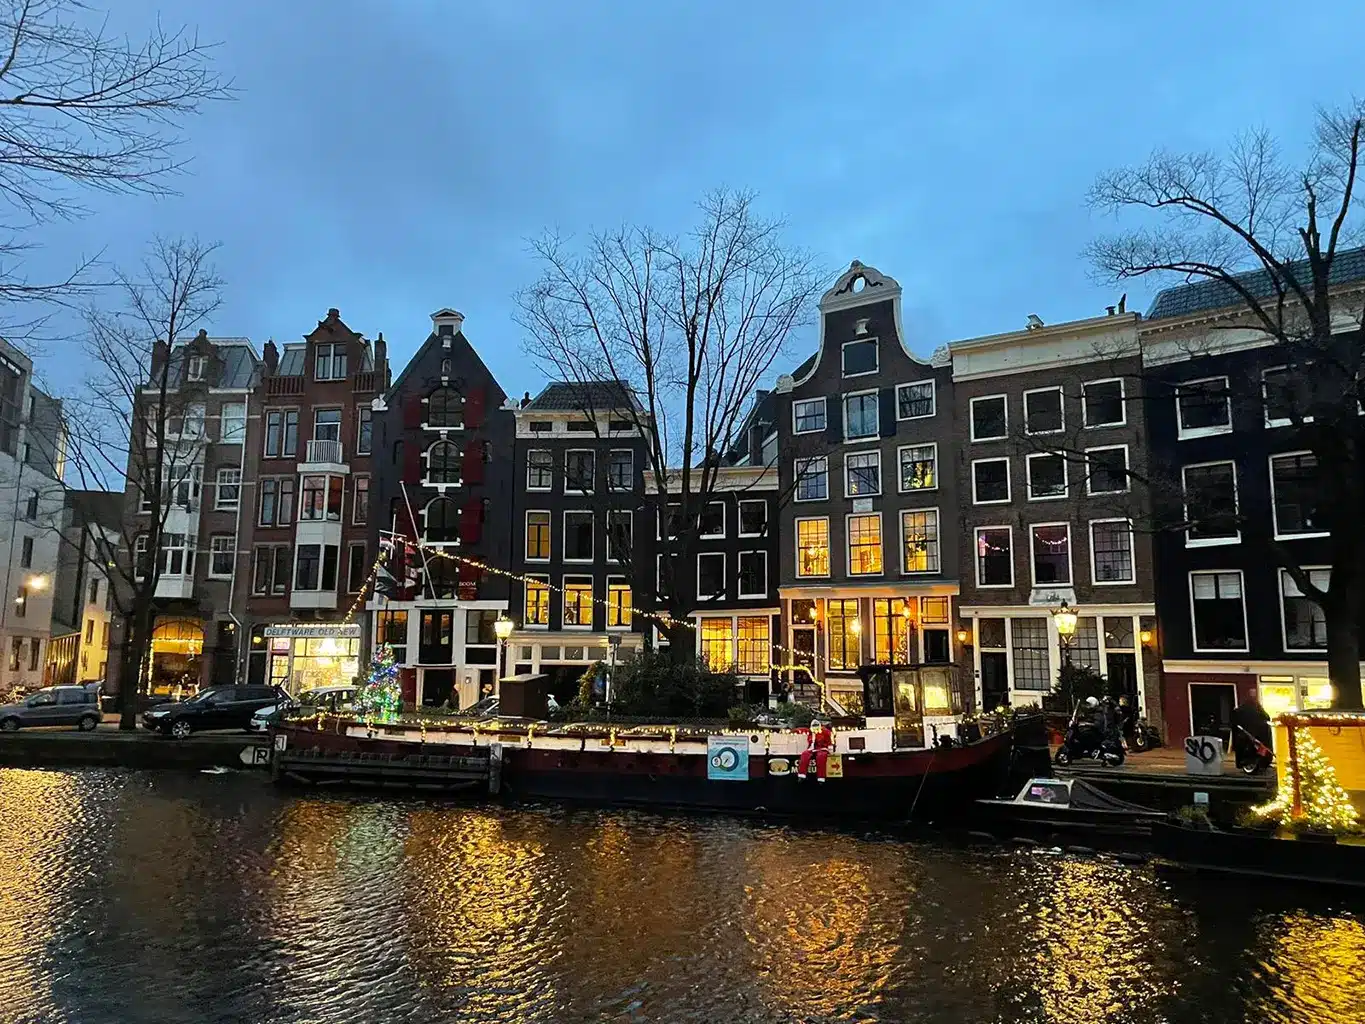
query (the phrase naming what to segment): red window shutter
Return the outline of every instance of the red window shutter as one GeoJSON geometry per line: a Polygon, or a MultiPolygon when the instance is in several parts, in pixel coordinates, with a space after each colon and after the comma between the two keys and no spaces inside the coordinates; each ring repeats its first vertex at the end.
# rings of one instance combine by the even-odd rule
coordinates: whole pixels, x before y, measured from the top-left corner
{"type": "Polygon", "coordinates": [[[463,422],[466,428],[473,429],[481,426],[484,418],[485,402],[485,391],[483,387],[475,386],[469,390],[465,397],[463,422]]]}
{"type": "Polygon", "coordinates": [[[470,440],[466,444],[463,455],[462,472],[463,482],[467,484],[478,484],[483,482],[484,476],[484,445],[482,441],[476,440],[470,440]]]}
{"type": "Polygon", "coordinates": [[[405,428],[419,428],[422,422],[423,410],[420,396],[410,395],[405,398],[403,406],[403,423],[405,428]]]}
{"type": "Polygon", "coordinates": [[[475,500],[465,504],[461,511],[461,543],[474,543],[480,541],[483,516],[483,501],[475,500]]]}
{"type": "Polygon", "coordinates": [[[414,445],[405,446],[402,473],[402,482],[412,484],[421,482],[422,472],[420,459],[422,454],[414,443],[414,445]]]}

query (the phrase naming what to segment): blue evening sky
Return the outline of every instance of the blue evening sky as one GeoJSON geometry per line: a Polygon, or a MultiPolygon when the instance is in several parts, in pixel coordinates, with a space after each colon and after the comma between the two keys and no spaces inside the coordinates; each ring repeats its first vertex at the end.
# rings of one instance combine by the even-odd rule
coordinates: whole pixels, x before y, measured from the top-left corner
{"type": "MultiPolygon", "coordinates": [[[[1356,88],[1365,7],[1345,0],[1303,6],[1278,3],[911,2],[880,4],[809,2],[428,0],[116,0],[114,23],[140,33],[158,11],[222,42],[217,61],[242,93],[188,123],[193,168],[172,199],[89,196],[93,216],[39,232],[45,250],[28,261],[31,273],[57,272],[81,253],[104,247],[113,259],[131,260],[155,232],[193,234],[223,243],[217,264],[228,285],[211,333],[293,341],[333,307],[369,338],[383,331],[397,368],[426,336],[429,312],[449,304],[466,314],[465,331],[510,394],[542,383],[520,354],[521,334],[511,317],[513,292],[536,276],[525,241],[549,226],[572,232],[629,222],[683,230],[699,194],[716,184],[755,189],[763,211],[787,217],[789,241],[815,251],[833,274],[855,257],[900,279],[910,345],[925,355],[944,341],[1021,328],[1030,312],[1050,322],[1099,314],[1124,289],[1095,282],[1077,254],[1104,223],[1084,208],[1084,191],[1099,170],[1138,160],[1154,147],[1219,148],[1238,130],[1264,124],[1296,151],[1306,141],[1315,103],[1345,103],[1356,88]]],[[[57,391],[71,387],[70,348],[58,345],[40,363],[57,391]]],[[[1155,288],[1129,285],[1131,307],[1145,310],[1155,288]]],[[[809,330],[793,346],[788,369],[815,344],[809,330]]]]}

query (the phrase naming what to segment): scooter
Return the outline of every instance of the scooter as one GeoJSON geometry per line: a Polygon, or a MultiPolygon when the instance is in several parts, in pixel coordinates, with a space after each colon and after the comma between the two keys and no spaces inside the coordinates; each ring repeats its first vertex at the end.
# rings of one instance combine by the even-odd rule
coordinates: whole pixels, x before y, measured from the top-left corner
{"type": "Polygon", "coordinates": [[[1247,775],[1257,775],[1267,770],[1273,761],[1273,750],[1239,724],[1236,728],[1243,738],[1242,742],[1234,743],[1235,764],[1238,770],[1247,775]]]}
{"type": "Polygon", "coordinates": [[[1117,735],[1107,735],[1092,722],[1079,723],[1078,718],[1081,705],[1077,705],[1061,745],[1054,756],[1054,763],[1063,767],[1081,759],[1093,759],[1106,766],[1116,767],[1122,764],[1126,757],[1122,743],[1117,735]]]}
{"type": "Polygon", "coordinates": [[[1130,723],[1125,731],[1124,740],[1128,749],[1133,752],[1142,752],[1161,745],[1161,740],[1159,732],[1147,722],[1146,717],[1139,717],[1130,723]]]}

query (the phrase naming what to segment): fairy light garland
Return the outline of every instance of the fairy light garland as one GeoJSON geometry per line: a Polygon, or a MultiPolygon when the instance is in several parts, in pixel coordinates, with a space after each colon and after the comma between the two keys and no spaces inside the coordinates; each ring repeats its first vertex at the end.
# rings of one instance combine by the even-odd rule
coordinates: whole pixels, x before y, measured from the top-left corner
{"type": "Polygon", "coordinates": [[[1338,781],[1335,768],[1310,733],[1296,731],[1295,740],[1296,756],[1288,763],[1288,777],[1271,802],[1251,808],[1251,814],[1262,819],[1288,824],[1294,820],[1294,791],[1298,788],[1302,810],[1301,818],[1310,828],[1341,832],[1353,831],[1359,827],[1359,816],[1348,794],[1338,781]]]}

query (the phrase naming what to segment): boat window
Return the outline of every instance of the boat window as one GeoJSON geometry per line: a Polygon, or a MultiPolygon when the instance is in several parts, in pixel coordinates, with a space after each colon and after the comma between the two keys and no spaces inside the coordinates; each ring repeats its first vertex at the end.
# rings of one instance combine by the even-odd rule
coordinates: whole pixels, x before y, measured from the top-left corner
{"type": "Polygon", "coordinates": [[[1041,803],[1060,805],[1069,804],[1070,797],[1068,785],[1064,782],[1051,782],[1043,780],[1033,780],[1028,785],[1022,795],[1022,802],[1041,803]]]}
{"type": "Polygon", "coordinates": [[[866,715],[872,717],[888,717],[894,714],[890,671],[884,669],[869,672],[866,678],[864,698],[866,715]]]}
{"type": "Polygon", "coordinates": [[[895,695],[895,718],[893,730],[893,742],[896,747],[924,747],[922,683],[914,670],[892,672],[895,695]]]}

